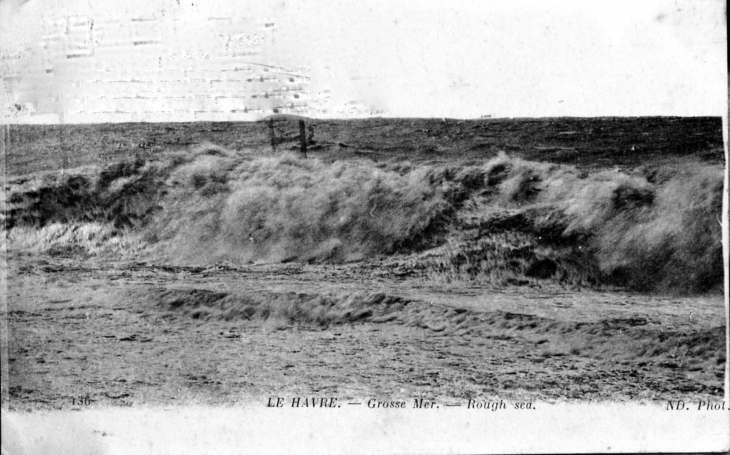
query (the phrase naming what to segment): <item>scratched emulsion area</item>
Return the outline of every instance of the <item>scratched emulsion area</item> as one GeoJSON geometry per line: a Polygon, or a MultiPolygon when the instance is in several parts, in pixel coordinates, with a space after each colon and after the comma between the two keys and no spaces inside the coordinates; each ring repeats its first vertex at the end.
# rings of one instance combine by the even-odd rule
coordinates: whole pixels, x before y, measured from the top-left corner
{"type": "Polygon", "coordinates": [[[3,90],[10,95],[11,103],[6,108],[18,122],[103,123],[107,122],[252,120],[271,113],[304,113],[309,95],[309,71],[307,67],[285,68],[266,57],[266,47],[271,45],[277,30],[277,22],[263,18],[239,17],[210,17],[187,20],[183,17],[150,16],[125,18],[98,16],[92,17],[62,16],[45,22],[40,37],[28,43],[21,53],[2,55],[3,90]]]}

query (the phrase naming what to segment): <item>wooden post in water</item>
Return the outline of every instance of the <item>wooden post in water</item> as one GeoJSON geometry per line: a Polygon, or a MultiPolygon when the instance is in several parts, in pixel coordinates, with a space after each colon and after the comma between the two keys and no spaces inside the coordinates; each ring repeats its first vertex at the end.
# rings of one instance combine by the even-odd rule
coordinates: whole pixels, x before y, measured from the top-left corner
{"type": "Polygon", "coordinates": [[[62,120],[60,127],[60,145],[61,151],[63,155],[62,168],[62,174],[65,174],[68,166],[68,161],[67,150],[65,144],[64,132],[65,126],[62,120]]]}
{"type": "Polygon", "coordinates": [[[274,119],[270,117],[269,121],[269,125],[270,135],[272,150],[274,153],[276,150],[276,141],[274,125],[274,119]]]}
{"type": "MultiPolygon", "coordinates": [[[[276,144],[291,141],[293,138],[287,136],[280,138],[276,138],[274,123],[276,121],[298,121],[299,131],[300,152],[304,158],[307,158],[307,141],[308,143],[307,133],[306,120],[312,120],[304,116],[289,114],[283,114],[275,113],[261,120],[267,122],[270,132],[272,151],[276,152],[276,144]]],[[[309,129],[313,132],[313,128],[311,125],[309,129]]]]}
{"type": "Polygon", "coordinates": [[[304,158],[307,158],[307,141],[305,127],[305,121],[300,119],[299,122],[300,147],[300,150],[304,158]]]}

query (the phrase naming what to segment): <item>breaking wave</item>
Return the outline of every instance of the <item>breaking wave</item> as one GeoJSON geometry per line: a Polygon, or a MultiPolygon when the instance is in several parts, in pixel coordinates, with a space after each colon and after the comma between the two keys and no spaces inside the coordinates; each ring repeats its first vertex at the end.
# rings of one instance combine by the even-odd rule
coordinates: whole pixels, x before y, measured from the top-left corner
{"type": "Polygon", "coordinates": [[[679,169],[637,169],[629,173],[613,170],[587,173],[570,166],[525,161],[502,154],[480,165],[418,165],[351,160],[331,163],[289,155],[263,156],[207,145],[190,152],[164,153],[152,160],[115,164],[100,172],[62,176],[36,176],[27,181],[11,183],[6,221],[10,249],[41,251],[59,254],[127,254],[185,264],[268,262],[333,262],[367,260],[388,255],[404,255],[412,271],[434,280],[459,280],[496,284],[552,282],[584,286],[618,285],[645,291],[705,292],[722,289],[723,271],[720,217],[722,210],[723,173],[718,167],[699,163],[679,169]]]}

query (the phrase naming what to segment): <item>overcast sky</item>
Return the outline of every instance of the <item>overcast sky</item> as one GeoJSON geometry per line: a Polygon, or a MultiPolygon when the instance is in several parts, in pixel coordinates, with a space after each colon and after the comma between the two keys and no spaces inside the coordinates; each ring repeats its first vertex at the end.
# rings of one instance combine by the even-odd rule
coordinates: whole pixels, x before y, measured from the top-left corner
{"type": "MultiPolygon", "coordinates": [[[[202,5],[186,0],[119,0],[112,2],[29,0],[24,3],[3,1],[0,6],[2,51],[6,56],[42,41],[44,23],[60,17],[113,18],[130,20],[141,17],[157,19],[166,54],[218,46],[213,30],[191,32],[208,17],[246,17],[277,24],[274,30],[259,47],[260,59],[270,64],[290,68],[308,68],[313,102],[328,91],[327,108],[334,112],[346,105],[359,105],[357,113],[378,112],[385,116],[477,117],[482,116],[573,116],[722,115],[727,112],[726,14],[724,2],[717,0],[689,1],[451,1],[435,2],[431,0],[341,2],[318,0],[291,0],[259,2],[243,8],[240,1],[209,1],[202,5]],[[189,24],[189,32],[170,32],[170,22],[189,24]]],[[[135,71],[144,71],[146,66],[126,63],[123,75],[134,78],[135,71]]],[[[192,59],[189,65],[205,67],[206,59],[192,59]]],[[[62,92],[67,89],[61,82],[52,88],[62,92]]],[[[84,84],[76,84],[75,90],[84,91],[84,84]]],[[[152,47],[147,53],[163,52],[152,47]]]]}

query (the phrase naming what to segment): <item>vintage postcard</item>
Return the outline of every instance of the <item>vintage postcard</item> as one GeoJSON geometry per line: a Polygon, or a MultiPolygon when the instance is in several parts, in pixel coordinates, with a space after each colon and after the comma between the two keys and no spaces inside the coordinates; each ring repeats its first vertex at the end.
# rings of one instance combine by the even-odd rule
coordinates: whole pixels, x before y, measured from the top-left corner
{"type": "Polygon", "coordinates": [[[0,4],[0,69],[2,101],[2,447],[3,453],[586,453],[727,451],[730,444],[727,360],[727,133],[728,101],[726,7],[721,1],[404,1],[400,2],[121,0],[115,2],[4,0],[0,4]]]}

